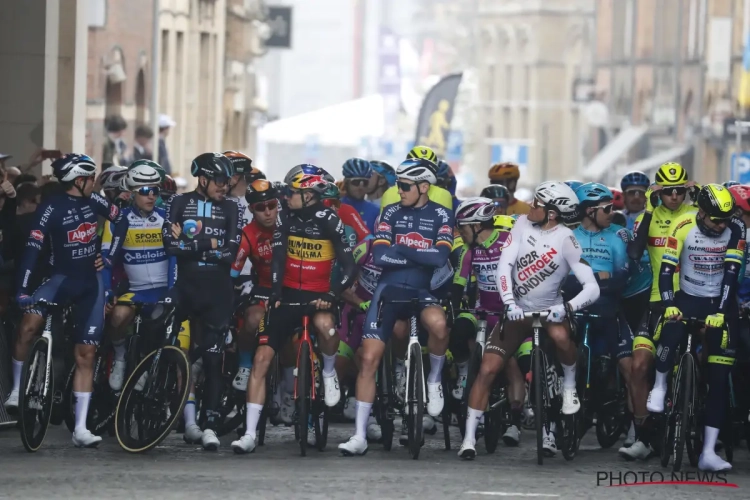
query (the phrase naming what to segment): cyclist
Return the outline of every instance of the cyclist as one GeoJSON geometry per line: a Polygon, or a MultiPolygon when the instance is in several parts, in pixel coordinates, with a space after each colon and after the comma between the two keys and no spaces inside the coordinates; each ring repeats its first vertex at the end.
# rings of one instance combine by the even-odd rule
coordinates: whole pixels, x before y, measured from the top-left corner
{"type": "Polygon", "coordinates": [[[355,208],[364,221],[370,232],[374,230],[375,220],[379,213],[378,206],[371,202],[365,199],[368,184],[373,172],[369,162],[360,158],[351,158],[343,164],[344,191],[347,194],[340,199],[342,203],[350,205],[355,208]]]}
{"type": "Polygon", "coordinates": [[[649,411],[659,413],[664,412],[664,399],[667,391],[666,380],[675,363],[675,351],[685,336],[685,323],[681,321],[683,316],[705,317],[708,362],[705,380],[708,382],[703,449],[699,461],[699,469],[717,471],[732,469],[730,465],[715,454],[715,444],[726,415],[728,392],[728,376],[734,363],[736,343],[734,333],[739,330],[737,304],[734,297],[740,270],[744,259],[745,227],[741,219],[734,217],[735,203],[730,191],[718,184],[708,184],[701,189],[697,197],[698,213],[690,212],[677,217],[671,224],[661,263],[659,287],[667,321],[662,328],[656,359],[656,374],[654,387],[649,394],[647,406],[649,411]],[[680,267],[679,278],[680,291],[674,292],[673,279],[677,265],[680,267]]]}
{"type": "Polygon", "coordinates": [[[131,198],[132,205],[122,210],[122,218],[117,224],[109,223],[105,228],[102,243],[102,255],[106,264],[103,279],[106,289],[113,289],[112,270],[123,266],[130,292],[117,299],[117,303],[109,317],[109,335],[113,345],[114,357],[109,378],[110,387],[117,392],[123,387],[126,366],[126,350],[125,335],[135,316],[135,308],[128,304],[133,301],[148,303],[155,303],[165,297],[174,280],[174,260],[168,258],[162,242],[161,233],[166,213],[155,205],[159,195],[160,175],[156,169],[145,163],[128,169],[124,183],[133,194],[131,198]]]}
{"type": "Polygon", "coordinates": [[[96,181],[96,184],[104,193],[105,198],[111,203],[115,203],[118,197],[123,193],[121,181],[126,176],[127,168],[123,166],[111,165],[103,170],[96,181]]]}
{"type": "MultiPolygon", "coordinates": [[[[448,342],[448,333],[444,311],[430,293],[431,281],[435,270],[444,266],[452,250],[454,223],[453,214],[447,209],[430,200],[427,193],[436,180],[436,164],[422,158],[403,161],[397,170],[397,185],[402,202],[387,206],[380,217],[373,245],[373,262],[383,269],[371,302],[378,304],[386,287],[390,298],[409,298],[417,296],[426,301],[434,301],[434,305],[423,305],[420,315],[422,324],[429,334],[430,371],[426,381],[429,414],[434,417],[441,413],[443,406],[442,386],[440,380],[448,342]]],[[[385,303],[382,307],[369,307],[366,317],[362,343],[361,367],[357,378],[355,436],[338,446],[343,455],[361,455],[367,452],[366,429],[375,394],[375,374],[396,320],[405,311],[403,307],[385,303]],[[378,327],[378,309],[382,310],[382,326],[378,327]]]]}
{"type": "Polygon", "coordinates": [[[645,173],[638,171],[634,171],[626,174],[622,179],[620,183],[621,190],[624,194],[625,209],[623,212],[626,218],[627,223],[626,228],[632,231],[635,222],[639,215],[643,213],[646,207],[646,193],[651,183],[649,178],[645,173]]]}
{"type": "Polygon", "coordinates": [[[518,181],[520,177],[520,171],[518,165],[510,162],[494,164],[490,169],[488,175],[491,184],[496,184],[505,186],[510,191],[511,201],[507,209],[507,214],[511,215],[518,214],[528,214],[531,208],[529,204],[517,199],[513,195],[517,188],[518,181]]]}
{"type": "Polygon", "coordinates": [[[351,248],[347,242],[342,222],[334,211],[320,203],[320,196],[327,191],[329,182],[319,175],[310,175],[300,172],[293,177],[288,185],[288,208],[279,217],[273,239],[271,272],[272,284],[267,323],[262,321],[258,332],[259,346],[256,351],[248,387],[247,420],[246,434],[231,444],[236,453],[251,453],[255,448],[256,429],[265,399],[265,379],[272,359],[301,322],[302,309],[280,306],[281,297],[287,302],[316,304],[318,311],[312,318],[323,359],[322,371],[326,406],[335,406],[341,397],[335,362],[340,339],[335,329],[335,318],[329,309],[343,289],[347,288],[353,280],[355,269],[351,248]],[[332,283],[331,276],[335,260],[342,265],[342,277],[332,283]]]}
{"type": "MultiPolygon", "coordinates": [[[[429,188],[428,194],[429,200],[435,202],[449,210],[453,210],[453,200],[451,194],[445,189],[433,184],[429,188]]],[[[416,146],[407,154],[407,159],[425,160],[433,164],[433,170],[437,172],[437,156],[432,149],[424,146],[416,146]]],[[[395,185],[386,190],[381,200],[380,210],[381,214],[386,206],[400,202],[399,188],[395,185]]]]}
{"type": "Polygon", "coordinates": [[[367,199],[371,202],[376,204],[380,208],[383,195],[387,189],[395,184],[396,180],[395,171],[392,166],[384,161],[370,161],[373,172],[369,182],[367,199]]]}
{"type": "MultiPolygon", "coordinates": [[[[652,427],[647,408],[648,382],[653,365],[655,349],[653,336],[660,316],[664,311],[661,302],[659,278],[662,258],[665,249],[670,225],[678,218],[691,212],[695,212],[695,208],[685,203],[688,191],[696,183],[688,181],[688,174],[680,164],[669,162],[660,166],[655,175],[656,184],[651,186],[646,193],[646,207],[644,212],[637,217],[633,227],[634,235],[627,248],[629,259],[636,262],[641,260],[644,250],[648,250],[652,272],[652,279],[649,308],[644,312],[633,343],[631,378],[631,396],[633,407],[636,441],[632,446],[618,449],[620,455],[628,460],[647,459],[653,452],[650,446],[652,435],[652,427]]],[[[679,278],[675,274],[674,289],[679,288],[679,278]]]]}
{"type": "Polygon", "coordinates": [[[561,182],[549,181],[536,186],[531,212],[517,220],[509,236],[510,244],[503,250],[498,267],[496,282],[499,283],[501,298],[507,308],[506,319],[510,321],[504,326],[504,338],[500,340],[499,327],[495,327],[488,337],[481,367],[470,393],[465,436],[459,454],[461,458],[472,459],[476,456],[475,435],[477,425],[487,406],[489,393],[495,378],[503,369],[507,359],[515,352],[531,331],[531,321],[524,318],[524,311],[550,310],[545,322],[546,332],[557,346],[558,356],[564,372],[562,413],[575,414],[580,408],[575,382],[575,375],[577,354],[575,344],[571,341],[569,324],[563,321],[569,308],[572,312],[586,307],[599,298],[599,288],[590,267],[581,259],[582,250],[571,230],[563,225],[577,218],[577,198],[573,190],[561,182]],[[557,291],[571,270],[583,285],[582,292],[565,304],[557,291]]]}
{"type": "Polygon", "coordinates": [[[43,325],[44,305],[38,302],[70,301],[75,304],[75,351],[76,369],[73,384],[75,400],[75,428],[72,439],[76,447],[97,446],[102,437],[93,435],[86,427],[86,419],[93,386],[93,364],[96,348],[101,338],[104,320],[105,288],[102,277],[95,269],[98,242],[97,231],[97,215],[117,223],[120,217],[120,210],[93,191],[96,166],[93,160],[85,155],[67,154],[52,163],[53,174],[61,184],[64,192],[39,205],[27,241],[25,253],[18,269],[17,304],[27,311],[20,326],[13,356],[14,387],[5,406],[18,406],[18,400],[22,362],[27,356],[31,341],[43,325]],[[29,281],[45,240],[49,241],[52,254],[50,261],[50,277],[32,294],[28,289],[29,281]]]}
{"type": "MultiPolygon", "coordinates": [[[[175,329],[189,316],[200,324],[201,338],[195,355],[202,358],[205,378],[202,406],[205,417],[205,427],[200,438],[203,448],[214,452],[220,444],[216,432],[220,417],[218,409],[222,392],[222,355],[226,332],[233,313],[233,287],[230,270],[238,249],[241,224],[237,203],[225,198],[233,171],[232,162],[221,153],[203,153],[195,158],[191,165],[191,174],[199,180],[195,191],[176,195],[172,200],[162,231],[163,244],[169,255],[177,258],[177,279],[168,296],[175,306],[175,329]]],[[[195,406],[189,403],[186,407],[186,430],[191,407],[195,406]]],[[[188,401],[196,401],[192,391],[188,401]]],[[[199,437],[197,432],[193,435],[196,441],[199,437]]]]}
{"type": "Polygon", "coordinates": [[[740,182],[732,180],[728,181],[727,181],[722,184],[723,186],[724,187],[728,189],[734,186],[736,186],[740,185],[740,182]]]}
{"type": "MultiPolygon", "coordinates": [[[[252,219],[251,211],[249,210],[245,195],[250,185],[256,180],[261,179],[266,179],[266,176],[258,169],[252,166],[252,159],[242,153],[234,151],[225,151],[223,154],[231,161],[234,169],[234,174],[230,180],[227,197],[238,204],[243,227],[250,223],[252,219]]],[[[244,271],[242,275],[248,275],[244,271]]]]}
{"type": "Polygon", "coordinates": [[[252,365],[252,357],[253,339],[266,309],[266,305],[271,293],[271,249],[278,211],[278,192],[268,181],[259,179],[250,184],[245,197],[253,220],[243,228],[238,252],[231,273],[233,278],[237,277],[246,265],[246,261],[251,261],[254,271],[253,285],[249,305],[245,310],[243,328],[238,332],[239,370],[232,384],[238,390],[248,390],[249,395],[248,382],[252,365]]]}
{"type": "MultiPolygon", "coordinates": [[[[736,211],[736,216],[742,219],[746,227],[750,226],[750,187],[739,185],[728,187],[735,201],[736,211]]],[[[745,255],[744,275],[737,292],[739,302],[741,310],[750,308],[750,264],[750,252],[746,250],[745,255]]]]}
{"type": "Polygon", "coordinates": [[[436,185],[446,190],[451,194],[453,205],[452,207],[455,212],[460,203],[456,196],[457,182],[456,178],[451,168],[448,163],[441,159],[439,159],[437,163],[437,174],[436,172],[437,181],[436,185]]]}
{"type": "Polygon", "coordinates": [[[177,192],[177,188],[176,183],[173,178],[169,175],[165,175],[160,188],[160,194],[159,198],[161,201],[161,208],[166,212],[172,199],[177,192]]]}

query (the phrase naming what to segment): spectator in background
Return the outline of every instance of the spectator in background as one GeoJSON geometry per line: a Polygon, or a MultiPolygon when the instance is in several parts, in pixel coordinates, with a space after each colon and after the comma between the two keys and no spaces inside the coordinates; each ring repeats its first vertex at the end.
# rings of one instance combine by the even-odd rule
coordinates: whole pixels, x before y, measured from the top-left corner
{"type": "Polygon", "coordinates": [[[4,179],[13,184],[15,184],[17,178],[22,175],[21,171],[18,167],[14,166],[10,166],[5,169],[6,174],[4,179]]]}
{"type": "Polygon", "coordinates": [[[172,175],[171,165],[165,141],[166,137],[168,136],[171,129],[176,126],[176,122],[168,115],[163,114],[159,116],[159,152],[158,163],[165,171],[167,175],[172,175]]]}
{"type": "Polygon", "coordinates": [[[147,125],[139,125],[135,131],[135,144],[134,144],[132,161],[134,162],[138,160],[153,160],[152,141],[154,134],[152,129],[147,125]]]}
{"type": "Polygon", "coordinates": [[[14,186],[17,190],[22,185],[26,184],[30,184],[37,185],[38,183],[38,179],[35,175],[27,173],[23,173],[15,178],[13,181],[14,186]]]}
{"type": "Polygon", "coordinates": [[[127,148],[126,144],[122,137],[127,128],[127,124],[123,118],[119,115],[112,115],[105,120],[105,125],[107,133],[107,140],[104,145],[102,154],[101,163],[109,163],[126,166],[129,164],[126,152],[127,148]]]}
{"type": "Polygon", "coordinates": [[[36,210],[37,206],[40,202],[41,190],[35,183],[26,182],[19,185],[16,192],[16,201],[17,205],[16,212],[17,216],[32,213],[36,210]]]}

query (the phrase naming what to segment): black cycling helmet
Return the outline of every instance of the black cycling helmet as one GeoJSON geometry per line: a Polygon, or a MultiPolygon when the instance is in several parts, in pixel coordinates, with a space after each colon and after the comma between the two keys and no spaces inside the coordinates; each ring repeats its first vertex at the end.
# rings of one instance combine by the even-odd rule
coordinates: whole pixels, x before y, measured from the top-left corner
{"type": "Polygon", "coordinates": [[[490,185],[486,187],[481,191],[480,196],[485,198],[496,199],[501,198],[510,201],[510,193],[508,189],[503,185],[496,184],[494,185],[490,185]]]}
{"type": "Polygon", "coordinates": [[[213,179],[221,177],[231,177],[234,173],[234,169],[232,163],[227,157],[220,153],[214,153],[210,152],[201,154],[194,159],[191,165],[191,174],[195,177],[205,177],[209,179],[213,179]]]}
{"type": "Polygon", "coordinates": [[[245,196],[246,201],[251,205],[256,203],[268,201],[269,200],[278,198],[278,192],[273,184],[263,179],[258,179],[248,186],[245,196]]]}

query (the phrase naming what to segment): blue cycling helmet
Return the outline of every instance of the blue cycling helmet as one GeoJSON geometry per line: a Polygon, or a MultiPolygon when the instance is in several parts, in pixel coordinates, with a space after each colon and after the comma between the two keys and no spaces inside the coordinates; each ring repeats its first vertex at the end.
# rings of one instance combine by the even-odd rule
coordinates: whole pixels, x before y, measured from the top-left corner
{"type": "Polygon", "coordinates": [[[579,208],[584,210],[587,208],[597,205],[603,201],[612,201],[614,196],[610,189],[599,183],[589,182],[578,187],[575,191],[575,193],[579,201],[579,208]]]}
{"type": "Polygon", "coordinates": [[[446,181],[450,175],[451,169],[447,162],[443,160],[438,160],[437,165],[437,170],[436,175],[438,182],[442,181],[446,181]]]}
{"type": "Polygon", "coordinates": [[[345,179],[352,178],[363,178],[367,179],[371,177],[372,173],[372,168],[370,162],[361,158],[351,158],[345,162],[342,168],[343,176],[345,179]]]}
{"type": "Polygon", "coordinates": [[[385,162],[381,161],[371,161],[370,164],[373,171],[381,176],[386,179],[388,186],[392,186],[395,185],[397,179],[396,177],[395,170],[392,166],[385,162]]]}
{"type": "Polygon", "coordinates": [[[627,186],[640,186],[646,188],[650,186],[651,182],[649,178],[645,173],[638,171],[634,171],[626,174],[622,179],[620,185],[621,188],[624,192],[627,186]]]}
{"type": "Polygon", "coordinates": [[[721,185],[724,185],[722,186],[728,189],[729,187],[740,185],[740,182],[732,180],[725,182],[721,185]]]}
{"type": "Polygon", "coordinates": [[[334,177],[330,175],[327,171],[320,167],[310,164],[301,164],[292,168],[286,175],[284,179],[284,184],[289,185],[297,174],[302,173],[313,176],[322,176],[326,182],[335,182],[334,177]]]}
{"type": "Polygon", "coordinates": [[[93,159],[86,155],[82,154],[67,154],[57,159],[51,165],[54,176],[61,182],[71,182],[80,177],[92,177],[96,175],[96,165],[93,159]]]}
{"type": "Polygon", "coordinates": [[[569,180],[563,182],[574,191],[576,191],[582,184],[583,186],[583,182],[576,180],[569,180]]]}

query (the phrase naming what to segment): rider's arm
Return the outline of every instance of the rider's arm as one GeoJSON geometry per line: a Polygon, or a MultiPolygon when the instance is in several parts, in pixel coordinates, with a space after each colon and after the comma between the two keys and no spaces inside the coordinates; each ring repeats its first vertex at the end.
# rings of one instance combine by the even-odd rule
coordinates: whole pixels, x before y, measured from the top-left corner
{"type": "Polygon", "coordinates": [[[674,224],[670,227],[666,244],[663,249],[658,285],[660,293],[660,297],[665,307],[673,306],[674,300],[674,294],[673,277],[676,269],[679,263],[684,240],[689,231],[692,226],[681,221],[676,225],[674,224]]]}
{"type": "Polygon", "coordinates": [[[623,228],[617,231],[617,237],[610,240],[610,248],[612,260],[612,274],[609,278],[603,279],[595,272],[595,277],[600,288],[600,293],[612,296],[618,296],[626,288],[629,275],[629,259],[627,255],[627,244],[629,240],[629,236],[627,230],[623,228]]]}
{"type": "Polygon", "coordinates": [[[738,286],[738,277],[743,263],[744,257],[746,230],[745,224],[740,218],[734,217],[728,226],[731,232],[730,239],[728,243],[724,261],[724,272],[719,305],[719,313],[725,313],[730,301],[735,299],[735,292],[738,286]]]}
{"type": "Polygon", "coordinates": [[[240,237],[242,230],[242,219],[239,204],[231,200],[225,200],[222,206],[223,212],[226,218],[225,233],[223,237],[218,239],[218,243],[217,248],[206,252],[203,256],[207,262],[228,264],[230,266],[234,263],[239,245],[240,237]]]}
{"type": "Polygon", "coordinates": [[[385,269],[413,267],[417,264],[402,256],[393,244],[393,234],[391,216],[397,210],[396,206],[391,205],[384,210],[381,215],[380,221],[377,227],[372,247],[372,251],[374,264],[385,269]]]}
{"type": "Polygon", "coordinates": [[[273,234],[273,239],[271,244],[272,250],[271,273],[272,287],[272,295],[278,298],[281,294],[287,256],[288,230],[287,211],[279,211],[277,216],[276,229],[273,234]]]}
{"type": "Polygon", "coordinates": [[[460,303],[463,298],[468,281],[471,274],[471,251],[467,245],[462,245],[458,261],[454,275],[452,288],[451,289],[451,295],[454,309],[460,308],[460,303]]]}
{"type": "Polygon", "coordinates": [[[627,254],[630,259],[636,261],[640,260],[647,246],[648,240],[648,235],[650,223],[652,219],[652,212],[645,211],[641,214],[640,214],[634,223],[634,236],[627,245],[627,254]]]}
{"type": "Polygon", "coordinates": [[[118,222],[121,217],[121,211],[114,204],[110,204],[107,199],[95,192],[90,195],[91,207],[98,215],[105,218],[111,222],[118,222]]]}
{"type": "Polygon", "coordinates": [[[582,286],[582,290],[572,299],[568,303],[571,309],[575,311],[585,308],[596,301],[600,295],[600,290],[591,268],[582,258],[582,250],[574,235],[572,234],[563,241],[562,249],[562,253],[572,271],[582,286]]]}
{"type": "Polygon", "coordinates": [[[240,243],[234,263],[232,265],[230,274],[234,278],[239,276],[251,252],[251,242],[244,228],[240,236],[240,243]]]}
{"type": "Polygon", "coordinates": [[[353,229],[357,237],[357,242],[361,242],[371,236],[371,234],[367,226],[357,211],[350,205],[342,203],[338,211],[338,214],[342,222],[353,229]]]}
{"type": "Polygon", "coordinates": [[[443,209],[438,209],[434,215],[436,224],[442,224],[437,232],[434,245],[428,248],[413,248],[402,245],[395,245],[399,254],[413,262],[415,262],[424,267],[429,267],[440,268],[446,264],[453,248],[453,236],[455,221],[452,213],[443,209]]]}
{"type": "Polygon", "coordinates": [[[101,251],[104,267],[101,272],[105,289],[109,289],[112,284],[112,270],[120,263],[123,249],[123,243],[127,235],[129,227],[129,221],[127,217],[123,217],[116,223],[106,221],[102,241],[101,251]]]}
{"type": "Polygon", "coordinates": [[[498,284],[501,297],[503,303],[508,306],[515,304],[515,299],[513,293],[513,284],[512,271],[519,253],[521,239],[525,227],[528,223],[527,218],[523,217],[518,219],[509,236],[510,244],[503,249],[497,269],[496,282],[498,284]]]}
{"type": "Polygon", "coordinates": [[[165,250],[170,256],[191,258],[197,260],[202,260],[203,252],[211,249],[211,241],[208,239],[192,239],[186,242],[179,239],[182,237],[174,238],[172,234],[172,224],[178,221],[180,215],[184,209],[188,198],[184,195],[180,194],[173,197],[167,211],[162,230],[162,239],[165,250]]]}
{"type": "Polygon", "coordinates": [[[46,203],[41,204],[37,209],[29,233],[24,251],[17,270],[17,283],[19,283],[18,294],[27,294],[30,279],[39,255],[41,253],[45,239],[49,237],[50,229],[54,225],[58,223],[59,215],[51,203],[61,201],[56,197],[46,203]]]}
{"type": "Polygon", "coordinates": [[[337,264],[341,266],[342,275],[340,280],[331,283],[331,293],[337,296],[352,284],[357,274],[357,269],[347,237],[345,233],[344,226],[340,219],[333,210],[327,209],[328,215],[320,218],[319,222],[323,230],[325,237],[330,240],[334,248],[337,264]]]}

